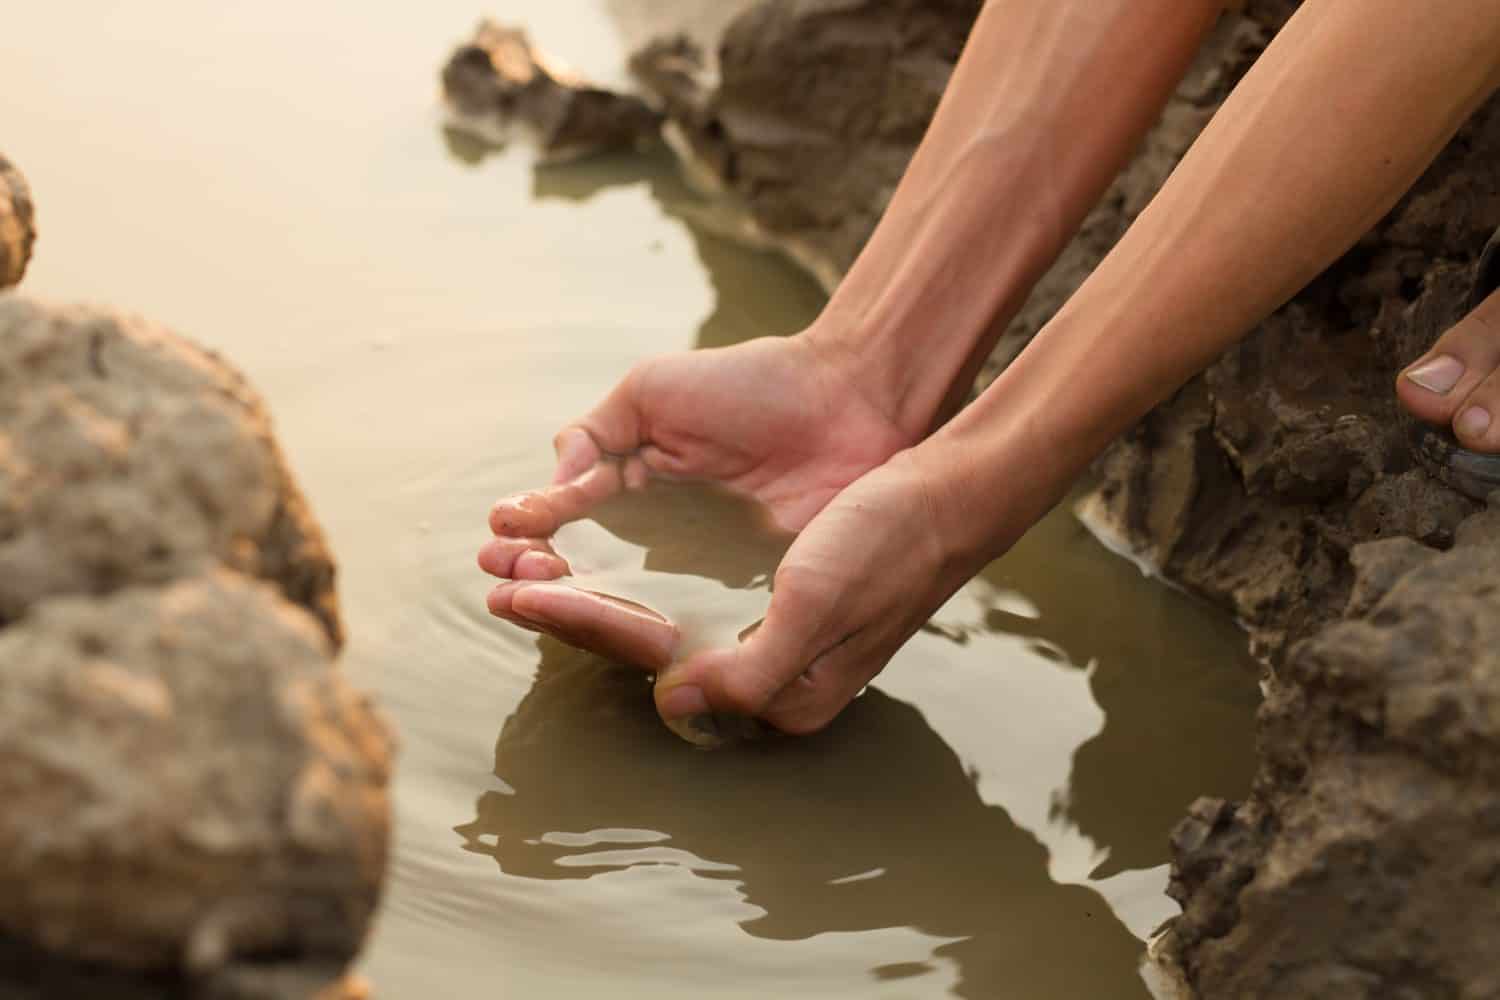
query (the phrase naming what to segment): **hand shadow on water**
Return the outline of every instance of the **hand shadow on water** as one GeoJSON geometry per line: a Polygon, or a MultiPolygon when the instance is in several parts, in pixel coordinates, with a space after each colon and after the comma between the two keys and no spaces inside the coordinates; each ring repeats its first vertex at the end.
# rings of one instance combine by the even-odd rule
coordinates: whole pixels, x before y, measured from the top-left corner
{"type": "Polygon", "coordinates": [[[1105,718],[1102,730],[1075,750],[1066,795],[1054,804],[1054,815],[1070,821],[1110,855],[1090,875],[1102,879],[1121,871],[1154,867],[1166,862],[1168,835],[1198,796],[1241,797],[1248,791],[1254,767],[1254,719],[1259,702],[1258,673],[1240,629],[1220,611],[1163,585],[1143,581],[1137,568],[1127,560],[1105,556],[1083,525],[1070,516],[1053,516],[1037,524],[1005,558],[984,571],[983,580],[999,588],[1019,590],[1033,607],[1027,616],[991,608],[983,622],[988,631],[1033,638],[1079,667],[1090,666],[1089,687],[1105,718]],[[1087,567],[1087,572],[1058,572],[1058,566],[1087,567]]]}
{"type": "MultiPolygon", "coordinates": [[[[740,924],[751,936],[798,941],[823,933],[905,927],[960,940],[935,949],[960,967],[959,996],[1138,997],[1145,993],[1136,973],[1142,947],[1094,891],[1055,883],[1048,877],[1046,849],[999,808],[983,802],[958,757],[911,706],[871,688],[822,733],[796,739],[774,736],[713,754],[691,749],[660,726],[642,676],[543,637],[536,682],[499,733],[494,771],[514,793],[485,792],[477,802],[477,818],[457,829],[467,850],[492,856],[507,875],[550,880],[587,878],[638,864],[678,863],[704,878],[729,881],[764,914],[740,924]],[[647,848],[626,835],[611,844],[608,830],[657,831],[668,838],[647,848]],[[600,830],[585,846],[560,834],[581,834],[600,830]]],[[[928,971],[922,964],[872,967],[878,978],[896,978],[928,971]]]]}

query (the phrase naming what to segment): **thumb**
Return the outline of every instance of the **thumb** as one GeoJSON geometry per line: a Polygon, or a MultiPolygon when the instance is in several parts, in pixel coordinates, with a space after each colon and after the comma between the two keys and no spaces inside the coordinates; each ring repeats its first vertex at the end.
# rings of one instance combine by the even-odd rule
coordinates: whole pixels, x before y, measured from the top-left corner
{"type": "Polygon", "coordinates": [[[605,457],[631,455],[644,444],[640,392],[643,368],[648,362],[632,368],[593,410],[558,433],[553,442],[558,462],[553,482],[560,483],[575,479],[605,457]]]}
{"type": "Polygon", "coordinates": [[[804,673],[827,648],[838,644],[828,640],[827,616],[818,612],[815,605],[778,588],[763,623],[735,648],[703,651],[669,667],[657,679],[654,695],[659,715],[668,726],[680,734],[712,728],[714,715],[761,717],[788,687],[806,683],[804,673]]]}

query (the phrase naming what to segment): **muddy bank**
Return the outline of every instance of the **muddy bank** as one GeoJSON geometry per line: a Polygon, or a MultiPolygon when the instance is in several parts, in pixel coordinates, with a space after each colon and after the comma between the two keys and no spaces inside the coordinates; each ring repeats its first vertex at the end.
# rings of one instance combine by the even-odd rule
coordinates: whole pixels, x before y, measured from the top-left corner
{"type": "Polygon", "coordinates": [[[390,734],[366,697],[348,686],[333,663],[341,638],[330,553],[277,448],[263,404],[243,378],[223,361],[148,322],[104,310],[52,307],[8,294],[0,299],[0,798],[7,803],[0,824],[0,996],[308,997],[338,978],[360,946],[379,895],[387,847],[390,734]]]}
{"type": "MultiPolygon", "coordinates": [[[[1500,989],[1483,963],[1484,944],[1500,934],[1496,860],[1478,846],[1495,841],[1500,724],[1495,708],[1496,539],[1492,516],[1419,469],[1391,387],[1396,373],[1464,312],[1476,255],[1500,223],[1500,108],[1492,102],[1460,134],[1414,190],[1343,260],[1135,428],[1099,463],[1100,485],[1083,507],[1094,527],[1141,554],[1167,578],[1218,604],[1244,622],[1268,670],[1256,787],[1246,803],[1200,802],[1177,833],[1174,893],[1185,909],[1164,948],[1204,996],[1495,995],[1500,989]]],[[[868,236],[932,112],[978,3],[783,3],[771,0],[734,21],[717,49],[717,81],[703,52],[679,38],[643,48],[633,67],[670,117],[676,148],[740,200],[758,228],[831,286],[868,236]]],[[[1136,159],[1111,189],[1000,344],[990,374],[1004,365],[1094,267],[1156,190],[1226,94],[1297,6],[1290,0],[1267,0],[1225,17],[1136,159]]]]}

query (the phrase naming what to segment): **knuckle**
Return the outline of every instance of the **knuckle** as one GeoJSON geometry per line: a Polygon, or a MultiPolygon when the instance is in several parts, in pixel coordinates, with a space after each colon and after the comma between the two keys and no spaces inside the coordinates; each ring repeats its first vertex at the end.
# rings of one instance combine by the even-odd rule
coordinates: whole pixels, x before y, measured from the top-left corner
{"type": "Polygon", "coordinates": [[[815,605],[834,595],[835,590],[826,574],[798,563],[783,563],[775,572],[772,586],[773,594],[785,607],[802,607],[810,604],[815,605]]]}

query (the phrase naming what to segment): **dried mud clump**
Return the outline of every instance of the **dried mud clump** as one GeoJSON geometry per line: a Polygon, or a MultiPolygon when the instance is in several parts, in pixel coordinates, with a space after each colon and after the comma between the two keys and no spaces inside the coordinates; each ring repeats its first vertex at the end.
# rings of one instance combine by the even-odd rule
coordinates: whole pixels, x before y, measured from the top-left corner
{"type": "Polygon", "coordinates": [[[1488,511],[1463,523],[1452,551],[1441,553],[1407,542],[1375,542],[1358,548],[1355,615],[1295,647],[1279,670],[1261,717],[1259,772],[1251,799],[1237,806],[1201,801],[1175,834],[1174,894],[1185,906],[1167,945],[1201,996],[1492,998],[1500,995],[1500,969],[1493,957],[1500,931],[1500,513],[1488,511]]]}
{"type": "Polygon", "coordinates": [[[0,928],[52,954],[140,970],[180,968],[204,977],[232,964],[292,957],[341,963],[356,953],[377,900],[385,855],[388,735],[371,708],[330,666],[331,644],[318,622],[262,584],[219,570],[159,587],[135,585],[103,598],[54,597],[0,633],[0,826],[0,928]]]}
{"type": "Polygon", "coordinates": [[[484,20],[476,30],[474,37],[455,51],[442,71],[443,94],[456,115],[454,125],[498,142],[521,129],[534,137],[546,161],[567,161],[606,151],[636,147],[657,139],[662,117],[638,97],[598,87],[540,53],[522,30],[484,20]]]}
{"type": "Polygon", "coordinates": [[[244,378],[218,358],[148,322],[100,309],[51,307],[13,296],[0,299],[0,625],[16,620],[39,600],[62,594],[104,595],[134,583],[162,583],[220,565],[275,583],[289,600],[311,611],[336,645],[342,637],[334,585],[334,564],[321,533],[277,448],[266,407],[244,378]]]}
{"type": "Polygon", "coordinates": [[[341,639],[332,556],[274,441],[266,408],[244,379],[220,359],[151,324],[105,310],[54,307],[0,295],[0,802],[0,1000],[85,996],[203,1000],[298,1000],[358,996],[358,984],[343,974],[363,939],[379,895],[388,841],[390,733],[368,701],[349,687],[333,663],[341,639]]]}
{"type": "Polygon", "coordinates": [[[36,235],[34,206],[27,183],[17,168],[4,156],[0,154],[0,289],[17,284],[21,279],[29,262],[36,235]]]}

